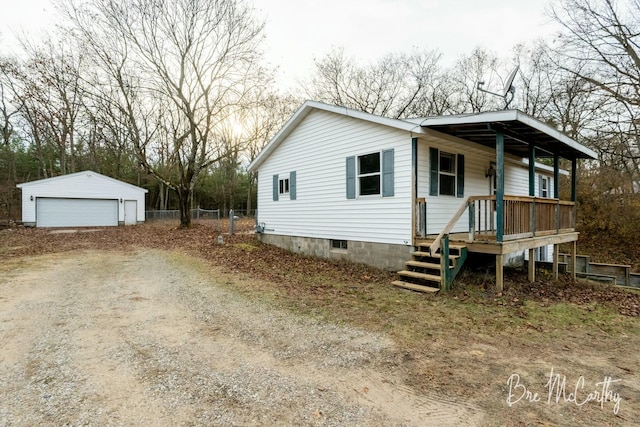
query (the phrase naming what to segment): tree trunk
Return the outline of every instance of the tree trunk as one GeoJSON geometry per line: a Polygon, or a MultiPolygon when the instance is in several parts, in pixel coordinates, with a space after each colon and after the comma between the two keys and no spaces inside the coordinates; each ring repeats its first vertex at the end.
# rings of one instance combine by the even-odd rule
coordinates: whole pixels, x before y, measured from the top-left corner
{"type": "Polygon", "coordinates": [[[251,199],[252,198],[251,185],[249,185],[247,192],[246,210],[246,214],[247,216],[251,216],[251,210],[252,206],[251,199]]]}
{"type": "Polygon", "coordinates": [[[178,192],[180,215],[180,228],[189,228],[191,225],[191,215],[190,204],[191,194],[190,190],[188,186],[180,186],[178,192]]]}
{"type": "Polygon", "coordinates": [[[70,165],[71,173],[75,173],[76,171],[76,157],[74,135],[73,127],[72,126],[69,132],[69,136],[70,156],[70,165]]]}
{"type": "Polygon", "coordinates": [[[248,174],[248,179],[249,183],[247,191],[246,216],[251,216],[252,204],[252,188],[254,184],[254,176],[253,172],[248,174]]]}
{"type": "Polygon", "coordinates": [[[159,195],[158,202],[158,209],[161,210],[165,210],[164,197],[164,184],[161,182],[159,182],[158,191],[158,197],[159,195]]]}

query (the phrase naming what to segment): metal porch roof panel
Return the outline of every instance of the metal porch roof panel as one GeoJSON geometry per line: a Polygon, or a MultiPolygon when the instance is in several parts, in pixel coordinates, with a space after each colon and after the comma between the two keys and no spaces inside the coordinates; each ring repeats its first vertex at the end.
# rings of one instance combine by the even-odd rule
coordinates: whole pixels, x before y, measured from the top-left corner
{"type": "Polygon", "coordinates": [[[597,159],[597,154],[592,150],[586,147],[550,126],[516,110],[496,111],[465,115],[442,116],[422,119],[419,124],[426,128],[454,136],[489,147],[496,148],[496,131],[503,131],[504,137],[505,151],[521,157],[528,157],[529,147],[532,143],[536,148],[536,157],[552,157],[556,154],[567,159],[581,158],[590,159],[597,159]]]}

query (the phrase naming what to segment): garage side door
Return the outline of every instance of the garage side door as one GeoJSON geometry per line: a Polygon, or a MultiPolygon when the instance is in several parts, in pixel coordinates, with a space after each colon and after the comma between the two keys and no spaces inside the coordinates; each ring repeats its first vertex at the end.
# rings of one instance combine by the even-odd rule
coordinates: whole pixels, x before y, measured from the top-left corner
{"type": "Polygon", "coordinates": [[[85,199],[45,198],[37,198],[36,203],[36,226],[41,227],[64,227],[87,226],[118,226],[118,200],[85,199]]]}

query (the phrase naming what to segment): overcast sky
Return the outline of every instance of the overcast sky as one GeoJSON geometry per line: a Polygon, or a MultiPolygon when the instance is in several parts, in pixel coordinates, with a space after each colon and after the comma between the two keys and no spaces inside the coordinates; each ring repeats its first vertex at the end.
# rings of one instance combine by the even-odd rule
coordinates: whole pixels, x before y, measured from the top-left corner
{"type": "MultiPolygon", "coordinates": [[[[284,87],[292,87],[312,69],[314,58],[321,58],[334,47],[343,46],[348,54],[362,61],[372,61],[389,52],[409,52],[414,48],[441,51],[445,63],[452,63],[461,55],[470,53],[477,46],[496,52],[501,57],[508,58],[512,47],[518,43],[530,42],[540,37],[549,37],[555,28],[544,13],[550,0],[276,0],[254,0],[256,15],[266,21],[266,37],[267,59],[271,64],[279,67],[279,83],[284,87]]],[[[12,48],[13,35],[22,31],[37,37],[39,29],[50,27],[55,21],[54,9],[48,0],[0,0],[0,45],[5,53],[12,48]]]]}

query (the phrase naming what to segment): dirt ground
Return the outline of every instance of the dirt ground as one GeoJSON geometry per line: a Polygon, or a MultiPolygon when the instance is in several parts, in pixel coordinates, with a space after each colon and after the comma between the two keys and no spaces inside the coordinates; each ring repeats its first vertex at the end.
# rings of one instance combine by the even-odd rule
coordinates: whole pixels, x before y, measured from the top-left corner
{"type": "Polygon", "coordinates": [[[230,236],[216,223],[201,222],[186,230],[167,223],[55,233],[42,229],[18,228],[0,231],[0,427],[43,425],[425,425],[473,425],[492,427],[565,426],[637,426],[640,418],[640,293],[569,279],[554,280],[541,270],[535,283],[528,283],[526,272],[507,271],[505,292],[496,295],[491,267],[464,270],[449,293],[421,294],[392,287],[393,273],[361,265],[302,256],[260,243],[250,232],[254,224],[248,220],[238,235],[230,236]]]}
{"type": "Polygon", "coordinates": [[[17,258],[3,264],[0,286],[0,426],[63,425],[374,425],[465,426],[480,425],[484,413],[474,405],[417,392],[405,384],[397,370],[398,351],[391,340],[383,335],[289,313],[265,303],[252,302],[230,289],[223,276],[195,259],[172,252],[145,249],[129,251],[86,251],[17,258]]]}

